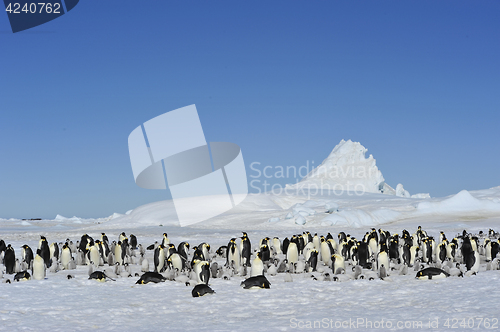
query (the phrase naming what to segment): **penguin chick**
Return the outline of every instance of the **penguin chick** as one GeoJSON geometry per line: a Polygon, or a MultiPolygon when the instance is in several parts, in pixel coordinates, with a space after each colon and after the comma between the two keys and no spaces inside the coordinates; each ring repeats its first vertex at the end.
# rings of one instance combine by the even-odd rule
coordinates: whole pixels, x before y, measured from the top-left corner
{"type": "Polygon", "coordinates": [[[386,267],[382,264],[379,269],[379,278],[382,279],[386,278],[388,276],[387,274],[386,267]]]}
{"type": "Polygon", "coordinates": [[[271,276],[275,276],[277,273],[277,269],[275,265],[273,264],[271,264],[268,269],[267,273],[271,276]]]}
{"type": "Polygon", "coordinates": [[[284,282],[293,282],[293,279],[291,273],[287,272],[289,273],[286,273],[284,278],[284,282]]]}

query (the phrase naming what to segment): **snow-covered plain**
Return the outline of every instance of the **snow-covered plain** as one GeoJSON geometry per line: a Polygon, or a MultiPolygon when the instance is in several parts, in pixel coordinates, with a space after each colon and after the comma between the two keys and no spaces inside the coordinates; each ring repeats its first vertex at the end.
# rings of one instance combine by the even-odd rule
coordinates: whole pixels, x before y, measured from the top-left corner
{"type": "MultiPolygon", "coordinates": [[[[47,273],[47,279],[0,284],[0,331],[29,330],[33,331],[94,330],[124,331],[156,329],[160,327],[172,330],[242,331],[267,330],[303,330],[316,321],[322,328],[335,329],[350,320],[349,329],[370,330],[367,320],[379,324],[384,319],[384,331],[390,323],[395,331],[398,325],[416,331],[420,321],[424,329],[429,328],[429,320],[439,323],[439,330],[444,330],[447,318],[451,325],[464,318],[477,328],[481,319],[490,319],[492,324],[500,316],[498,309],[500,271],[486,271],[484,262],[477,276],[429,281],[416,280],[412,268],[406,276],[391,274],[389,280],[352,280],[344,282],[313,281],[309,273],[293,275],[293,282],[284,283],[284,274],[268,277],[272,289],[244,290],[239,285],[245,277],[233,276],[230,280],[210,279],[210,284],[217,294],[200,298],[191,297],[192,288],[174,280],[158,284],[134,285],[138,277],[121,278],[103,283],[88,279],[87,266],[78,266],[76,270],[47,273]],[[67,274],[75,275],[75,279],[67,280],[67,274]]],[[[290,208],[278,210],[276,206],[262,203],[263,197],[255,197],[256,202],[249,202],[255,212],[246,211],[244,205],[239,213],[233,212],[194,227],[176,227],[171,220],[160,218],[162,209],[171,202],[155,202],[149,214],[141,207],[127,215],[93,220],[76,218],[35,221],[0,220],[0,238],[14,247],[18,256],[23,243],[36,249],[40,235],[45,235],[50,243],[63,241],[67,238],[77,241],[85,233],[97,239],[104,230],[111,240],[116,240],[122,231],[135,234],[144,246],[160,240],[163,232],[167,232],[172,242],[176,244],[186,240],[192,245],[207,241],[214,252],[220,245],[226,245],[230,238],[242,236],[240,231],[247,231],[255,249],[260,239],[267,236],[284,238],[307,230],[319,234],[346,232],[360,239],[370,228],[370,223],[377,215],[370,211],[394,211],[387,223],[379,220],[378,226],[393,233],[399,233],[406,227],[412,234],[419,224],[435,238],[442,229],[450,239],[465,229],[473,233],[498,227],[500,219],[498,210],[500,187],[488,190],[469,193],[463,192],[446,199],[422,200],[375,194],[352,198],[342,197],[336,200],[339,212],[325,213],[325,209],[295,198],[281,198],[290,204],[296,201],[290,208]],[[341,213],[343,208],[351,212],[342,216],[347,219],[365,220],[351,211],[365,211],[367,222],[325,226],[319,220],[341,213]],[[284,219],[299,203],[318,212],[304,217],[309,220],[305,225],[295,225],[294,218],[284,219]],[[281,217],[279,222],[267,222],[271,216],[281,217]],[[214,228],[214,224],[228,226],[214,228]],[[464,209],[468,201],[469,209],[464,209]]],[[[133,274],[140,273],[140,265],[132,265],[133,274]]],[[[152,251],[147,251],[146,257],[153,262],[152,251]]],[[[216,258],[220,266],[225,259],[216,258]]],[[[4,274],[4,279],[13,277],[4,274]]]]}
{"type": "MultiPolygon", "coordinates": [[[[245,290],[239,285],[246,277],[235,275],[228,280],[211,278],[209,284],[216,294],[197,298],[191,296],[192,287],[176,280],[157,284],[136,285],[137,277],[121,277],[103,283],[88,279],[88,267],[80,264],[76,270],[62,270],[56,273],[47,272],[46,279],[7,283],[14,275],[5,275],[5,267],[0,265],[4,275],[0,287],[0,331],[60,331],[75,330],[134,331],[165,330],[243,331],[344,330],[366,331],[381,330],[482,330],[499,328],[500,270],[487,270],[483,255],[478,275],[437,280],[417,280],[412,267],[406,276],[392,270],[386,280],[346,280],[341,282],[313,280],[311,274],[321,280],[320,272],[292,274],[293,282],[285,282],[285,274],[267,275],[272,288],[245,290]]],[[[413,196],[392,192],[383,194],[378,191],[383,180],[379,170],[367,180],[373,190],[359,195],[349,191],[338,195],[330,191],[318,192],[314,189],[302,187],[292,193],[249,195],[245,201],[232,210],[204,222],[188,227],[180,227],[171,201],[155,202],[109,218],[90,219],[57,217],[52,220],[32,220],[0,219],[0,238],[15,248],[17,259],[21,254],[21,246],[25,244],[36,250],[41,234],[50,242],[79,241],[84,233],[98,240],[104,231],[111,241],[118,241],[119,233],[134,234],[144,247],[162,239],[162,233],[167,232],[172,243],[189,242],[192,247],[203,242],[210,243],[212,256],[219,246],[227,245],[230,239],[239,237],[246,230],[255,250],[260,239],[266,237],[283,239],[307,231],[325,236],[329,231],[335,237],[341,231],[360,239],[373,227],[400,234],[404,228],[413,234],[419,225],[436,239],[443,230],[449,240],[466,230],[474,234],[491,229],[500,230],[500,187],[477,191],[463,191],[448,197],[430,199],[427,195],[413,196]]],[[[350,159],[332,155],[355,168],[356,160],[375,169],[374,160],[350,159]]],[[[140,265],[131,264],[132,274],[142,274],[140,265]]],[[[153,251],[146,251],[146,256],[153,270],[153,251]]],[[[225,258],[213,257],[220,267],[225,264],[225,258]]],[[[311,184],[317,171],[304,179],[311,184]]],[[[322,266],[325,271],[332,274],[331,268],[322,266]]],[[[112,268],[102,265],[101,270],[112,268]]]]}

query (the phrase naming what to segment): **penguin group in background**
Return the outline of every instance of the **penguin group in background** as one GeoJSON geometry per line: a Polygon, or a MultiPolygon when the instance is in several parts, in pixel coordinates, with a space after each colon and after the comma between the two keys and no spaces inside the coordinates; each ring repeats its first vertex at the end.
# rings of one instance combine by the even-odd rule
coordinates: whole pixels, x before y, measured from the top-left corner
{"type": "Polygon", "coordinates": [[[54,242],[49,245],[45,237],[41,235],[36,256],[27,244],[21,247],[21,256],[17,259],[13,248],[0,239],[0,254],[7,274],[15,274],[14,280],[42,280],[62,269],[74,269],[79,265],[88,265],[88,278],[103,281],[113,278],[143,275],[135,283],[140,284],[175,281],[192,286],[192,296],[197,297],[215,293],[208,284],[211,277],[226,280],[241,278],[241,286],[245,288],[270,288],[270,283],[266,276],[291,283],[294,275],[316,281],[335,281],[342,282],[361,279],[372,280],[376,279],[391,280],[391,275],[407,275],[410,268],[415,271],[417,279],[435,279],[459,276],[470,276],[485,270],[500,270],[500,243],[496,232],[473,234],[466,232],[449,237],[442,231],[435,238],[419,226],[414,235],[404,229],[399,235],[382,229],[372,229],[359,239],[343,232],[322,235],[305,231],[282,240],[277,237],[264,237],[252,247],[248,234],[244,231],[242,236],[232,238],[226,246],[220,246],[216,253],[211,256],[209,243],[203,242],[191,249],[187,241],[180,242],[177,246],[170,242],[166,234],[147,249],[155,251],[147,258],[145,249],[134,235],[119,234],[117,241],[110,243],[104,232],[95,240],[86,233],[75,243],[69,239],[59,243],[54,242]],[[155,263],[150,272],[150,259],[155,263]],[[105,264],[103,271],[96,271],[105,264]]]}

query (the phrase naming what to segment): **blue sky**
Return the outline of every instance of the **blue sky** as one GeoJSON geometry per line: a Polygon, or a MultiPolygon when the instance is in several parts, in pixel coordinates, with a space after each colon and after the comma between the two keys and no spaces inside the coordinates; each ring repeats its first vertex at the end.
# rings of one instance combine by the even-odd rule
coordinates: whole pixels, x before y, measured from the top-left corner
{"type": "MultiPolygon", "coordinates": [[[[402,183],[410,193],[428,192],[433,196],[451,195],[463,189],[482,189],[500,185],[500,129],[500,3],[493,1],[343,1],[81,1],[71,12],[41,26],[15,34],[11,32],[6,13],[0,16],[0,218],[53,218],[57,213],[67,216],[98,217],[126,211],[147,203],[168,198],[168,192],[142,189],[135,185],[128,156],[127,137],[134,128],[157,115],[196,103],[207,141],[227,141],[240,145],[248,169],[251,162],[258,161],[263,165],[302,166],[309,160],[319,164],[342,138],[361,142],[375,158],[388,184],[402,183]]],[[[296,181],[284,178],[280,183],[296,181]]]]}

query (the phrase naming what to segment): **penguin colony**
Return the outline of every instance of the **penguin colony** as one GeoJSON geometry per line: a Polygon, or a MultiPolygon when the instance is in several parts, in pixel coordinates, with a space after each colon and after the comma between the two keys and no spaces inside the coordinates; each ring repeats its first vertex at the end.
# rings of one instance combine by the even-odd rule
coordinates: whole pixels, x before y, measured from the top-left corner
{"type": "MultiPolygon", "coordinates": [[[[360,240],[342,231],[335,237],[330,233],[321,235],[306,232],[283,239],[266,237],[257,241],[253,248],[248,233],[243,232],[242,236],[230,239],[227,246],[221,246],[212,255],[210,245],[204,242],[192,248],[188,242],[180,242],[177,246],[170,241],[166,232],[159,241],[145,248],[133,234],[121,233],[116,241],[110,242],[104,232],[97,240],[85,233],[76,243],[69,239],[62,243],[50,242],[42,235],[35,250],[25,244],[21,248],[21,255],[17,258],[14,248],[0,239],[0,261],[3,265],[0,271],[0,279],[5,283],[11,283],[10,279],[2,274],[15,275],[11,281],[42,280],[54,273],[76,269],[78,265],[87,265],[89,279],[105,282],[122,277],[140,277],[135,284],[158,283],[168,281],[177,281],[192,287],[192,296],[197,297],[215,293],[209,285],[210,278],[230,279],[236,276],[244,279],[240,284],[244,289],[257,288],[270,288],[271,284],[265,275],[275,276],[279,273],[284,274],[284,282],[292,282],[294,274],[307,273],[312,280],[335,281],[387,279],[394,275],[404,275],[416,273],[416,279],[433,279],[470,276],[486,270],[500,270],[500,234],[491,229],[486,233],[471,234],[464,231],[449,239],[443,231],[436,237],[430,235],[419,226],[414,234],[404,230],[400,234],[393,234],[381,229],[371,229],[360,240]],[[146,256],[147,249],[153,253],[152,267],[146,256]],[[132,266],[144,274],[132,274],[132,266]]],[[[68,274],[68,279],[73,279],[74,275],[68,274]]]]}

